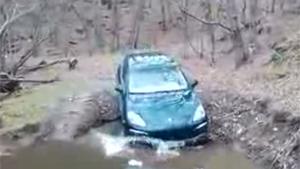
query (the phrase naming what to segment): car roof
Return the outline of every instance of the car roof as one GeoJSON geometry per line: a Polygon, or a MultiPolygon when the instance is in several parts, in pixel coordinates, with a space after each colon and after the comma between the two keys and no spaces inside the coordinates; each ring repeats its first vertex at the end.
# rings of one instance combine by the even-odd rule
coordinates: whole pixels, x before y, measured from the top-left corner
{"type": "Polygon", "coordinates": [[[176,66],[177,64],[173,58],[161,52],[153,51],[148,51],[144,52],[137,51],[139,52],[133,52],[129,54],[126,55],[126,60],[129,66],[139,67],[143,67],[143,68],[147,67],[158,66],[176,66]]]}

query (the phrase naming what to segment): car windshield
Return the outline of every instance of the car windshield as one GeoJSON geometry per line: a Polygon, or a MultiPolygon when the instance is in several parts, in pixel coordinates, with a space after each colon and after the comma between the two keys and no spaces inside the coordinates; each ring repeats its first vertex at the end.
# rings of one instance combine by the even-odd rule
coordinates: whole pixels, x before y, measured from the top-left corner
{"type": "Polygon", "coordinates": [[[163,66],[157,67],[153,66],[155,67],[139,68],[134,68],[130,69],[129,78],[128,77],[129,83],[129,92],[134,94],[143,93],[149,93],[162,92],[175,91],[182,90],[186,89],[188,85],[186,80],[183,74],[177,66],[163,66]]]}

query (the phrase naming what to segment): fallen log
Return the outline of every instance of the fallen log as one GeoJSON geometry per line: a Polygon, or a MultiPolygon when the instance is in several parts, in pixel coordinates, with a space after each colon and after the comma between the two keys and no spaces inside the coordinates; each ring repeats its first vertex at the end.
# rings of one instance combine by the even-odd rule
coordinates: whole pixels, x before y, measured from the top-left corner
{"type": "Polygon", "coordinates": [[[48,80],[37,80],[25,79],[21,79],[13,78],[11,79],[0,79],[0,83],[3,82],[12,82],[27,83],[41,83],[43,84],[48,83],[52,83],[60,80],[57,78],[52,79],[48,80]]]}
{"type": "Polygon", "coordinates": [[[74,100],[70,102],[66,102],[68,109],[64,110],[61,112],[57,112],[57,114],[52,114],[48,117],[46,117],[45,121],[41,125],[40,130],[35,139],[35,144],[42,141],[47,140],[61,140],[65,141],[72,140],[81,136],[85,134],[92,128],[101,126],[107,123],[115,121],[119,119],[118,106],[116,100],[117,98],[107,91],[103,91],[94,93],[87,96],[85,95],[74,100]]]}
{"type": "Polygon", "coordinates": [[[26,68],[21,72],[23,73],[27,73],[39,70],[40,69],[42,69],[50,67],[58,64],[62,64],[64,63],[68,64],[69,71],[70,70],[71,70],[75,69],[78,62],[79,61],[75,58],[71,58],[73,59],[66,59],[56,60],[49,63],[48,63],[45,61],[44,60],[39,63],[41,64],[38,64],[38,65],[27,68],[26,68]]]}
{"type": "Polygon", "coordinates": [[[20,88],[20,83],[42,83],[40,84],[52,83],[58,81],[59,81],[58,77],[52,78],[54,79],[46,80],[42,80],[24,79],[12,77],[8,74],[3,72],[1,73],[0,74],[0,92],[3,93],[9,93],[13,92],[19,88],[20,88]]]}
{"type": "Polygon", "coordinates": [[[11,79],[11,76],[8,74],[4,72],[1,72],[0,75],[0,80],[3,80],[1,81],[0,82],[0,92],[3,93],[9,93],[13,92],[19,88],[20,86],[19,82],[9,80],[11,79]]]}

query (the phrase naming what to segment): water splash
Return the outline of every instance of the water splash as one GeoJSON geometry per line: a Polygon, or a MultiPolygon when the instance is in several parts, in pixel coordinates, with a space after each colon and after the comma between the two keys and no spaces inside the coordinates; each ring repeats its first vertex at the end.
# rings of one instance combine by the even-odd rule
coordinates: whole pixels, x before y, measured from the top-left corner
{"type": "Polygon", "coordinates": [[[152,157],[158,159],[164,159],[173,158],[180,155],[179,151],[176,147],[180,146],[182,144],[180,144],[165,142],[161,140],[152,138],[142,137],[129,137],[115,136],[96,131],[94,131],[93,135],[97,137],[95,138],[100,141],[101,146],[106,156],[116,156],[129,157],[129,155],[134,156],[134,155],[139,149],[135,148],[135,144],[143,143],[145,145],[149,145],[152,149],[155,154],[156,157],[152,157]]]}
{"type": "Polygon", "coordinates": [[[141,161],[136,160],[132,159],[128,161],[128,165],[130,166],[134,166],[139,167],[143,166],[143,162],[141,161]]]}
{"type": "Polygon", "coordinates": [[[95,132],[96,137],[98,137],[103,148],[106,156],[115,156],[119,153],[127,149],[128,149],[128,142],[127,140],[120,137],[116,137],[106,134],[97,132],[96,134],[95,132]]]}

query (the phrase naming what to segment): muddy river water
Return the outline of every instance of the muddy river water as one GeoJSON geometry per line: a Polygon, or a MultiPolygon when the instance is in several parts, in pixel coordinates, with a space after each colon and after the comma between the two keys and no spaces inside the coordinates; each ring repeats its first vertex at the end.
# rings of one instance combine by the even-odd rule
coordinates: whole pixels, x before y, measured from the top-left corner
{"type": "Polygon", "coordinates": [[[9,156],[1,158],[1,169],[258,169],[255,165],[243,155],[229,146],[220,145],[211,143],[204,146],[186,148],[178,150],[174,149],[168,149],[167,143],[161,142],[162,148],[153,149],[139,148],[135,148],[128,146],[129,138],[120,136],[120,124],[116,122],[103,127],[91,130],[87,135],[73,142],[51,142],[36,146],[21,148],[9,156]]]}

